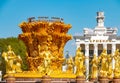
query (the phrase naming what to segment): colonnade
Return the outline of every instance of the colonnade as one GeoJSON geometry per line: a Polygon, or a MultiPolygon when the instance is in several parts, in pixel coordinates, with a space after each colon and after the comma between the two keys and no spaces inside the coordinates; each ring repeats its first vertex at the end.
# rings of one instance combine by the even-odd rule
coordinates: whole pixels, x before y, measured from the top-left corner
{"type": "MultiPolygon", "coordinates": [[[[89,51],[89,47],[91,43],[86,43],[88,42],[84,43],[85,47],[85,54],[86,60],[85,58],[86,71],[86,77],[90,77],[89,76],[89,54],[90,56],[89,51]]],[[[93,46],[94,48],[93,52],[94,51],[93,53],[97,56],[98,56],[98,48],[99,50],[98,45],[97,43],[92,44],[95,46],[93,46]]],[[[113,56],[116,49],[116,44],[115,43],[111,43],[111,47],[112,45],[111,49],[111,53],[113,56]]],[[[105,50],[109,49],[107,47],[107,43],[103,43],[103,49],[107,49],[105,50]]],[[[112,62],[113,66],[112,64],[114,70],[115,59],[114,61],[114,58],[112,62]]],[[[80,46],[80,44],[76,44],[77,46],[78,49],[80,46]]],[[[86,78],[86,79],[87,79],[88,78],[86,78]]]]}

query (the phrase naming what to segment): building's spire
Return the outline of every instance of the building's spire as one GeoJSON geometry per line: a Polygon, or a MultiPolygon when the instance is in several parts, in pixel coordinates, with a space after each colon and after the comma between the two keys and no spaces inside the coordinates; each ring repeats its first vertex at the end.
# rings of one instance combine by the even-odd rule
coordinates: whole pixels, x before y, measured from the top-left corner
{"type": "Polygon", "coordinates": [[[104,12],[97,12],[97,20],[96,18],[97,22],[97,26],[100,27],[102,26],[103,28],[104,24],[104,12]]]}

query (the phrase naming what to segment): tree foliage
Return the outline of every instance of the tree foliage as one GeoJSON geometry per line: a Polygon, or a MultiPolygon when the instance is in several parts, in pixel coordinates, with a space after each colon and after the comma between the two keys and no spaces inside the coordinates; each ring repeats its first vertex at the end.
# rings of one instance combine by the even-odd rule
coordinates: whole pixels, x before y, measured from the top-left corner
{"type": "MultiPolygon", "coordinates": [[[[23,61],[22,68],[23,70],[27,70],[28,68],[26,58],[25,52],[26,54],[26,48],[23,42],[17,38],[15,37],[10,37],[8,38],[0,38],[0,55],[4,52],[8,51],[7,50],[7,46],[10,45],[11,45],[12,49],[15,53],[16,55],[20,55],[23,61]]],[[[4,71],[3,72],[4,74],[5,70],[5,63],[4,59],[0,56],[0,70],[4,71]]]]}

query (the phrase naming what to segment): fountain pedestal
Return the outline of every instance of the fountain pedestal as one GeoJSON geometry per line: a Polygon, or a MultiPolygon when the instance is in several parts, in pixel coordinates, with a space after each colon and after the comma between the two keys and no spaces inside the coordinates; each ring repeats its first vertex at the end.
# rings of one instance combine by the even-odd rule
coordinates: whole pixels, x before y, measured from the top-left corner
{"type": "Polygon", "coordinates": [[[91,78],[90,81],[94,83],[95,82],[97,81],[97,78],[91,78]]]}
{"type": "Polygon", "coordinates": [[[120,82],[120,78],[114,78],[113,81],[113,83],[119,83],[120,82]]]}
{"type": "Polygon", "coordinates": [[[76,79],[76,83],[85,83],[85,77],[81,76],[77,76],[76,79]]]}
{"type": "Polygon", "coordinates": [[[100,77],[99,80],[100,83],[109,83],[109,79],[106,77],[100,77]]]}
{"type": "Polygon", "coordinates": [[[6,78],[6,83],[15,83],[15,77],[12,75],[8,75],[6,78]]]}
{"type": "Polygon", "coordinates": [[[50,76],[46,75],[42,77],[41,83],[51,83],[51,79],[50,76]]]}

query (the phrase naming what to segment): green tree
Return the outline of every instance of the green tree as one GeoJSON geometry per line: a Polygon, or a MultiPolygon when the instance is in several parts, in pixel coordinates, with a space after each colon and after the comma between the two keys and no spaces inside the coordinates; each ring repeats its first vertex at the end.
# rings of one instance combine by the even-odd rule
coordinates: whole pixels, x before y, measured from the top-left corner
{"type": "MultiPolygon", "coordinates": [[[[27,70],[28,68],[26,58],[25,52],[26,54],[26,48],[23,42],[17,38],[15,37],[10,37],[8,38],[0,38],[0,55],[4,52],[8,51],[7,50],[7,46],[10,45],[11,45],[12,49],[15,53],[16,55],[20,55],[22,59],[23,62],[22,67],[23,70],[27,70]]],[[[1,67],[0,65],[0,70],[2,70],[4,74],[5,72],[5,62],[1,56],[0,59],[0,63],[1,67]]]]}

